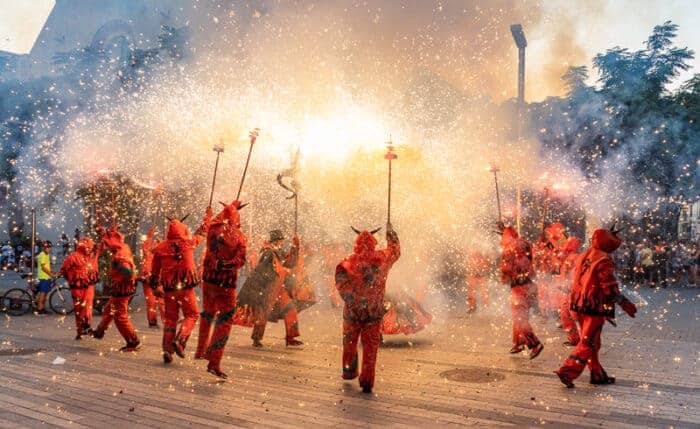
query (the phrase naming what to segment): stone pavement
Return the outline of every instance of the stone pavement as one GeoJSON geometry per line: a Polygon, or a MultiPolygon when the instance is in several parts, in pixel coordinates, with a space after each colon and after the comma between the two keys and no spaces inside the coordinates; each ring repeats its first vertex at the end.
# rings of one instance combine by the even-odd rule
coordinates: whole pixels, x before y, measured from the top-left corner
{"type": "Polygon", "coordinates": [[[589,385],[587,372],[572,390],[564,388],[553,373],[571,350],[561,345],[565,338],[554,322],[533,317],[536,332],[547,344],[541,356],[534,360],[508,354],[510,334],[505,291],[493,284],[495,301],[490,309],[471,315],[444,315],[438,294],[429,294],[427,306],[436,314],[435,322],[417,336],[389,336],[380,350],[375,391],[372,395],[361,394],[357,383],[340,380],[341,326],[340,311],[322,302],[300,314],[300,323],[305,346],[297,349],[285,348],[283,324],[269,324],[264,349],[251,348],[250,330],[235,326],[223,364],[231,379],[221,384],[205,371],[206,363],[191,358],[197,335],[190,339],[188,356],[165,368],[160,357],[161,330],[147,328],[141,296],[133,300],[132,319],[140,330],[143,346],[138,353],[124,354],[117,351],[123,342],[113,327],[102,341],[91,339],[74,341],[73,318],[54,315],[11,317],[0,313],[0,427],[132,427],[136,426],[159,427],[314,427],[318,426],[367,427],[517,426],[592,427],[700,427],[700,379],[696,368],[700,357],[698,323],[698,289],[640,290],[648,302],[635,319],[619,316],[619,327],[605,326],[601,360],[610,374],[618,377],[616,385],[599,387],[589,385]],[[51,364],[59,356],[67,360],[63,365],[51,364]]]}

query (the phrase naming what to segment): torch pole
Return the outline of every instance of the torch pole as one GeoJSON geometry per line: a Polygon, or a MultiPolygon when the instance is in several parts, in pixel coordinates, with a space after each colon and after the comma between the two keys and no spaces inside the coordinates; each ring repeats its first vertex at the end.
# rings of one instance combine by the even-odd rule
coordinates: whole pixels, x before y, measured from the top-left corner
{"type": "Polygon", "coordinates": [[[215,191],[215,186],[218,168],[220,155],[223,150],[224,150],[222,145],[218,145],[220,146],[216,146],[212,149],[217,153],[215,164],[211,188],[210,196],[208,206],[208,208],[212,208],[214,189],[215,191]]]}
{"type": "Polygon", "coordinates": [[[550,192],[549,187],[545,187],[544,190],[544,204],[542,216],[542,232],[546,231],[545,230],[545,224],[548,210],[549,200],[549,194],[550,192]]]}
{"type": "Polygon", "coordinates": [[[387,152],[384,158],[388,160],[388,182],[387,219],[387,224],[391,224],[391,202],[392,180],[392,160],[397,158],[392,141],[390,136],[390,140],[386,143],[387,147],[387,152]]]}
{"type": "Polygon", "coordinates": [[[298,228],[298,196],[295,192],[294,201],[294,236],[297,236],[298,228]]]}
{"type": "Polygon", "coordinates": [[[33,285],[35,264],[35,257],[36,235],[36,209],[32,207],[31,212],[31,243],[30,260],[31,268],[30,266],[29,283],[31,285],[33,285]]]}
{"type": "Polygon", "coordinates": [[[494,178],[495,187],[497,203],[498,213],[499,223],[503,222],[502,221],[501,203],[500,198],[500,193],[498,181],[497,176],[497,174],[499,170],[495,165],[492,165],[490,170],[493,172],[494,178]]]}
{"type": "Polygon", "coordinates": [[[243,173],[240,183],[238,192],[236,198],[236,200],[240,201],[240,197],[247,172],[248,167],[252,152],[253,146],[259,134],[259,130],[260,129],[256,128],[250,132],[250,145],[243,173]]]}

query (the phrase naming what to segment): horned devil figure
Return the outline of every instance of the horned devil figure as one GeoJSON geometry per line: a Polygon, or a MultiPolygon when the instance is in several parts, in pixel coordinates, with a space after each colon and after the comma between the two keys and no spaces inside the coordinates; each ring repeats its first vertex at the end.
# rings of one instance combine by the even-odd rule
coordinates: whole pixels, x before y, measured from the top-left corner
{"type": "Polygon", "coordinates": [[[378,347],[381,339],[382,321],[385,312],[384,299],[387,277],[390,269],[400,256],[400,246],[398,236],[389,222],[386,231],[387,249],[376,250],[377,241],[374,235],[380,229],[360,231],[352,226],[352,229],[357,235],[353,252],[337,265],[335,279],[336,287],[344,301],[342,375],[342,379],[353,379],[359,376],[360,386],[365,393],[371,393],[374,384],[375,369],[378,347]],[[361,374],[358,370],[358,340],[362,340],[363,356],[361,374]]]}
{"type": "Polygon", "coordinates": [[[214,217],[208,229],[207,242],[203,266],[202,299],[203,310],[201,316],[196,358],[209,360],[208,372],[222,379],[228,378],[220,366],[228,338],[234,321],[233,317],[236,309],[236,293],[238,270],[246,263],[246,238],[240,228],[240,210],[247,205],[234,200],[230,205],[222,202],[223,210],[214,217]]]}
{"type": "Polygon", "coordinates": [[[153,250],[152,271],[150,279],[150,284],[157,296],[163,296],[165,303],[165,318],[163,336],[163,360],[167,364],[173,361],[173,352],[181,358],[185,357],[184,350],[188,339],[199,317],[197,298],[194,288],[200,283],[200,277],[194,259],[194,251],[205,239],[212,213],[209,207],[201,224],[192,237],[188,228],[183,222],[188,216],[178,220],[168,218],[169,222],[165,239],[153,250]],[[180,309],[185,316],[178,333],[176,332],[180,309]]]}

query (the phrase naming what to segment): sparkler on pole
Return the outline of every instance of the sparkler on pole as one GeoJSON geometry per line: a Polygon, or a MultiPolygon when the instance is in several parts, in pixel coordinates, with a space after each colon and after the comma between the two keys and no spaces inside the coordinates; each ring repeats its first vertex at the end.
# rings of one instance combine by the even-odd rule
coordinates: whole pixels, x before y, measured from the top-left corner
{"type": "Polygon", "coordinates": [[[499,223],[502,223],[502,217],[501,206],[499,186],[497,176],[497,174],[500,170],[496,165],[495,163],[491,163],[490,166],[489,171],[493,173],[495,186],[496,196],[497,201],[498,213],[499,223]]]}
{"type": "Polygon", "coordinates": [[[297,236],[298,228],[298,199],[299,185],[296,179],[297,164],[300,152],[298,148],[292,162],[292,167],[288,170],[277,175],[277,181],[280,186],[291,193],[286,199],[294,199],[294,236],[297,236]],[[289,184],[285,184],[283,180],[286,177],[292,178],[289,184]]]}
{"type": "Polygon", "coordinates": [[[388,161],[388,191],[387,214],[387,224],[390,225],[391,223],[391,201],[392,179],[392,160],[399,158],[394,151],[394,146],[390,135],[389,141],[386,142],[387,150],[385,157],[388,161]]]}
{"type": "Polygon", "coordinates": [[[542,228],[542,232],[546,231],[545,230],[545,225],[546,219],[548,212],[549,205],[550,189],[548,185],[547,184],[544,188],[544,200],[542,216],[541,222],[542,228]]]}
{"type": "Polygon", "coordinates": [[[240,201],[240,197],[245,179],[251,156],[254,143],[259,135],[259,128],[255,128],[249,133],[250,143],[249,151],[248,153],[246,162],[236,198],[236,200],[240,201]]]}
{"type": "Polygon", "coordinates": [[[211,208],[212,206],[214,192],[217,174],[220,155],[225,150],[221,141],[220,144],[213,147],[213,151],[217,152],[216,158],[215,165],[212,182],[209,202],[207,207],[211,208]]]}

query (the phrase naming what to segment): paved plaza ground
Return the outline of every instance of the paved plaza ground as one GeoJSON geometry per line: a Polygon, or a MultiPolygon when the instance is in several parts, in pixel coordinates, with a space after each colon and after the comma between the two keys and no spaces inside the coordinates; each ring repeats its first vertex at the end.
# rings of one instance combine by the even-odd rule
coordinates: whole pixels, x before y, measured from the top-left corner
{"type": "MultiPolygon", "coordinates": [[[[570,351],[554,321],[533,317],[535,330],[547,345],[539,358],[531,361],[525,355],[509,356],[510,327],[504,291],[493,285],[494,303],[488,310],[471,315],[441,312],[435,295],[428,296],[428,307],[435,312],[435,322],[416,336],[389,336],[380,350],[375,391],[371,396],[361,393],[356,381],[347,382],[340,379],[341,327],[340,311],[323,302],[300,314],[303,348],[284,348],[283,324],[269,324],[264,349],[252,349],[249,329],[234,327],[223,365],[231,379],[219,383],[205,371],[206,363],[191,358],[197,335],[190,339],[188,356],[164,367],[160,352],[161,330],[147,328],[141,295],[132,302],[132,317],[142,339],[142,350],[128,355],[117,351],[123,342],[113,327],[102,341],[91,339],[74,341],[74,318],[55,315],[11,317],[0,312],[0,427],[250,427],[387,427],[499,426],[602,427],[700,427],[700,379],[697,368],[700,355],[698,326],[700,289],[673,287],[666,289],[641,289],[638,293],[648,301],[634,320],[620,315],[618,327],[605,326],[601,359],[608,372],[618,378],[616,385],[600,387],[589,385],[587,372],[572,390],[564,388],[553,373],[570,351]],[[52,364],[58,356],[66,360],[63,365],[52,364]]],[[[8,273],[0,279],[0,290],[18,280],[8,273]]]]}

